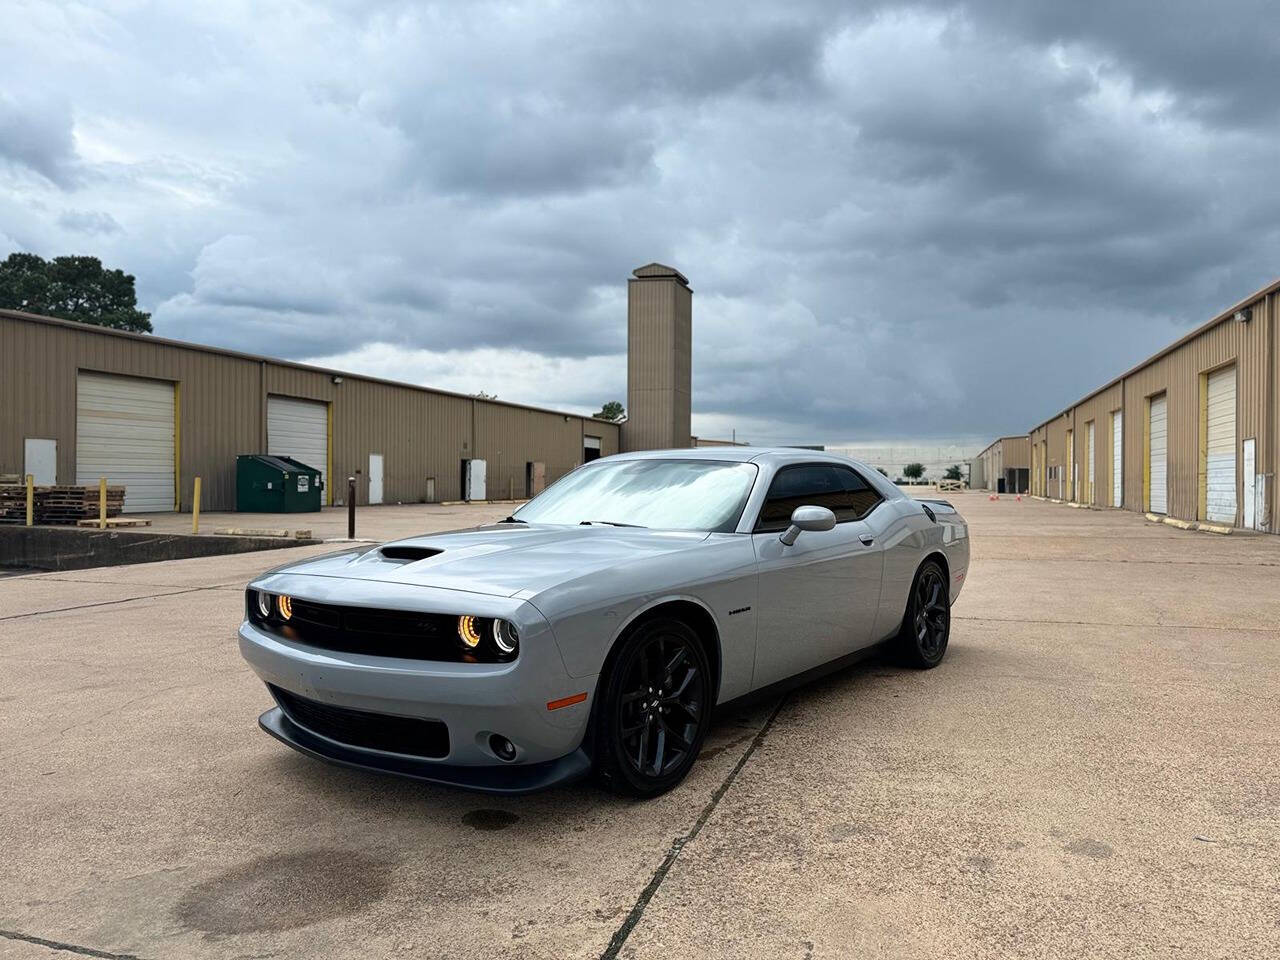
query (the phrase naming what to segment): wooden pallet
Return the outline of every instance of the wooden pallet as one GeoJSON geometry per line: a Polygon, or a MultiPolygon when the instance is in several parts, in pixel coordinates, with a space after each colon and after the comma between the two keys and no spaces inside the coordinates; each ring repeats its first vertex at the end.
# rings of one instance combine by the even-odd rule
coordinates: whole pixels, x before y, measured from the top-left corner
{"type": "MultiPolygon", "coordinates": [[[[100,509],[99,490],[96,486],[51,485],[33,487],[33,520],[38,525],[74,525],[83,519],[98,518],[100,509]]],[[[0,485],[0,523],[26,523],[26,485],[0,485]]],[[[106,513],[108,517],[119,517],[123,511],[125,486],[107,487],[106,513]]]]}
{"type": "MultiPolygon", "coordinates": [[[[152,521],[144,518],[125,516],[107,517],[104,524],[108,528],[122,528],[150,526],[152,521]]],[[[98,527],[100,522],[97,517],[77,521],[76,526],[81,527],[87,527],[91,528],[98,527]]]]}

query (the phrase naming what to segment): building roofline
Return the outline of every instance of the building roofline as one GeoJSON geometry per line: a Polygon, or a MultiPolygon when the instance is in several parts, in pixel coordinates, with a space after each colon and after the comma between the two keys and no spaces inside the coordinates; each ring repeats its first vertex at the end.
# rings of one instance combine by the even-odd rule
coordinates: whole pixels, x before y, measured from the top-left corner
{"type": "Polygon", "coordinates": [[[1009,440],[1025,440],[1029,438],[1029,434],[1019,434],[1015,435],[1008,435],[997,438],[971,459],[976,459],[981,457],[991,450],[997,445],[1009,440]]]}
{"type": "Polygon", "coordinates": [[[620,427],[621,423],[583,414],[509,401],[483,398],[464,393],[388,379],[349,371],[323,367],[262,355],[251,354],[231,349],[143,334],[0,307],[0,317],[55,326],[94,334],[117,337],[138,342],[173,347],[260,363],[265,362],[284,367],[424,392],[578,419],[620,427]]]}
{"type": "Polygon", "coordinates": [[[1118,384],[1220,324],[1232,318],[1235,312],[1250,306],[1280,290],[1280,279],[1276,279],[1247,297],[1235,303],[1215,316],[1128,370],[1032,427],[1028,435],[1044,427],[1081,405],[1118,384]]]}

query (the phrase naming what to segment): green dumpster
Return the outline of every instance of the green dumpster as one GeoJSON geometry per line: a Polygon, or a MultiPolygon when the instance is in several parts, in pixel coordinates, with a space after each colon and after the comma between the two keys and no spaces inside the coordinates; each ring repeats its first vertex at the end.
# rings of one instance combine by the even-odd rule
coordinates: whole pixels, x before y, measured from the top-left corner
{"type": "Polygon", "coordinates": [[[236,511],[283,513],[317,511],[321,510],[323,483],[320,471],[291,458],[265,455],[238,455],[237,460],[236,483],[236,511]]]}

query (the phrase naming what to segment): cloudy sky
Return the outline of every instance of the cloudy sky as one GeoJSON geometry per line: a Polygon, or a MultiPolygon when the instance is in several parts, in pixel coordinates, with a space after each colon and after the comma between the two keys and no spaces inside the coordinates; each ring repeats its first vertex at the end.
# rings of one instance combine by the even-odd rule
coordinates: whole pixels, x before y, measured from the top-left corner
{"type": "Polygon", "coordinates": [[[385,2],[49,3],[5,0],[0,43],[0,252],[91,253],[134,274],[159,334],[582,411],[625,395],[625,277],[652,259],[679,267],[695,288],[694,432],[771,441],[845,442],[975,437],[1021,432],[1280,273],[1280,10],[1272,0],[862,4],[842,2],[385,2]]]}

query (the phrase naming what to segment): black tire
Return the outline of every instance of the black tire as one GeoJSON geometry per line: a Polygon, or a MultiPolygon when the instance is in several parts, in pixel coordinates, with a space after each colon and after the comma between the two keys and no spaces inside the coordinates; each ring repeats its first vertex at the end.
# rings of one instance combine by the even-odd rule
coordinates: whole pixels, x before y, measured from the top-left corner
{"type": "Polygon", "coordinates": [[[939,563],[928,559],[918,570],[911,588],[903,621],[897,640],[899,657],[905,665],[921,669],[930,669],[937,666],[945,655],[949,640],[950,620],[950,601],[947,575],[939,563]]]}
{"type": "Polygon", "coordinates": [[[665,618],[646,621],[622,639],[603,680],[595,718],[595,761],[598,780],[608,789],[624,796],[643,798],[655,797],[677,786],[689,772],[700,751],[710,724],[714,686],[705,649],[692,629],[680,620],[665,618]]]}

